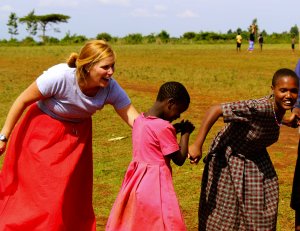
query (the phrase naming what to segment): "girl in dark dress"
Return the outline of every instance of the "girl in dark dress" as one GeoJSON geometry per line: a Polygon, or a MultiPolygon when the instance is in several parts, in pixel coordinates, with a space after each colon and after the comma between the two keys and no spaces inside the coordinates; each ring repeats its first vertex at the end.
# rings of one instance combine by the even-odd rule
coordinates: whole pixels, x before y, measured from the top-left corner
{"type": "MultiPolygon", "coordinates": [[[[287,69],[281,69],[274,73],[271,88],[274,94],[257,99],[253,99],[221,104],[213,106],[206,113],[195,141],[188,150],[193,163],[197,163],[202,156],[202,147],[208,133],[218,118],[222,116],[226,125],[217,135],[213,141],[207,156],[204,158],[205,166],[203,175],[199,208],[199,230],[203,231],[226,230],[236,231],[247,230],[262,230],[275,231],[277,219],[279,194],[278,178],[266,148],[278,140],[280,127],[282,125],[285,112],[292,109],[297,99],[299,81],[294,71],[287,69]]],[[[291,117],[284,121],[284,125],[292,126],[295,120],[291,117]]]]}

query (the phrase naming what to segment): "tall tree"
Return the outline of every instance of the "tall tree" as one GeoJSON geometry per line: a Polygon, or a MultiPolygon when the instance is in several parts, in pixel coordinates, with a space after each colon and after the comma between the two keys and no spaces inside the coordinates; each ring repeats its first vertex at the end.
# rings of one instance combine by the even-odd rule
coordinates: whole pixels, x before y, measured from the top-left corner
{"type": "Polygon", "coordinates": [[[299,35],[299,29],[297,25],[293,25],[295,26],[291,27],[290,32],[290,34],[297,36],[299,35]]]}
{"type": "Polygon", "coordinates": [[[8,27],[8,32],[11,36],[11,39],[13,39],[13,37],[19,34],[18,31],[18,26],[17,22],[18,18],[16,14],[12,12],[9,16],[9,19],[7,24],[6,24],[8,27]]]}
{"type": "MultiPolygon", "coordinates": [[[[42,31],[42,35],[41,36],[43,40],[44,41],[45,41],[46,35],[46,30],[48,25],[51,24],[66,23],[70,17],[66,15],[58,14],[37,15],[34,14],[34,10],[31,12],[26,16],[19,19],[19,20],[21,23],[25,23],[31,27],[28,28],[35,28],[33,27],[31,26],[37,26],[35,27],[37,30],[41,30],[42,31]]],[[[55,33],[56,32],[60,31],[58,29],[54,29],[55,33]]]]}
{"type": "Polygon", "coordinates": [[[23,20],[23,18],[19,19],[19,20],[22,24],[23,22],[26,23],[26,29],[29,34],[33,36],[35,36],[37,33],[37,27],[38,27],[36,18],[34,17],[36,17],[34,13],[34,10],[32,10],[26,17],[27,21],[23,20]]]}

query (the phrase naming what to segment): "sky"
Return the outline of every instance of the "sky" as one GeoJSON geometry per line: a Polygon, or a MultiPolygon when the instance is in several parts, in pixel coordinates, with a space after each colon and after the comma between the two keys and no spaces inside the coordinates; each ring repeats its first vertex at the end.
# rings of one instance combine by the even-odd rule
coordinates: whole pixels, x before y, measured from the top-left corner
{"type": "MultiPolygon", "coordinates": [[[[55,14],[62,14],[70,16],[68,23],[60,23],[49,26],[46,35],[58,38],[62,38],[68,33],[71,35],[83,35],[89,38],[95,38],[97,34],[105,32],[117,37],[123,37],[129,34],[138,33],[144,35],[157,34],[164,30],[172,37],[180,37],[186,32],[197,32],[206,31],[220,33],[225,33],[229,30],[236,31],[237,27],[245,31],[256,17],[259,29],[264,30],[268,33],[281,33],[285,31],[289,32],[294,25],[300,26],[300,0],[250,0],[246,1],[236,0],[218,0],[214,1],[210,0],[0,0],[0,39],[10,39],[7,24],[10,15],[13,11],[19,18],[25,16],[34,9],[36,15],[55,14]],[[55,32],[54,28],[59,28],[60,33],[55,32]]],[[[20,34],[15,38],[22,39],[29,35],[25,29],[25,25],[19,24],[18,30],[20,34]]]]}

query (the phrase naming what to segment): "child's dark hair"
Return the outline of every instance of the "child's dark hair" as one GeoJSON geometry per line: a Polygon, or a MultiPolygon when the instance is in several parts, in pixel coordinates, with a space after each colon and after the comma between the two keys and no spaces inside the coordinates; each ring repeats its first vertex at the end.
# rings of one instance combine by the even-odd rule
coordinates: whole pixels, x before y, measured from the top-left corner
{"type": "Polygon", "coordinates": [[[283,68],[278,70],[274,73],[272,80],[272,86],[275,86],[280,78],[289,76],[290,77],[294,78],[296,81],[298,86],[299,84],[299,80],[296,73],[292,70],[287,68],[283,68]]]}
{"type": "Polygon", "coordinates": [[[177,104],[178,103],[183,104],[188,106],[190,102],[190,97],[188,92],[184,86],[181,83],[173,81],[172,81],[164,83],[160,88],[156,99],[156,100],[161,102],[165,100],[166,99],[173,98],[177,104]]]}

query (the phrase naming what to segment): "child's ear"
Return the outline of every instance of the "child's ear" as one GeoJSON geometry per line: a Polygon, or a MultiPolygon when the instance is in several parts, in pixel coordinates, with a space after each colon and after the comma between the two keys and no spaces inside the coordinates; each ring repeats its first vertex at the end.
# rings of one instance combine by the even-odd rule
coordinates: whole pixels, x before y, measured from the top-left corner
{"type": "Polygon", "coordinates": [[[173,98],[169,98],[167,102],[168,103],[168,107],[169,109],[175,104],[175,100],[173,98]]]}

